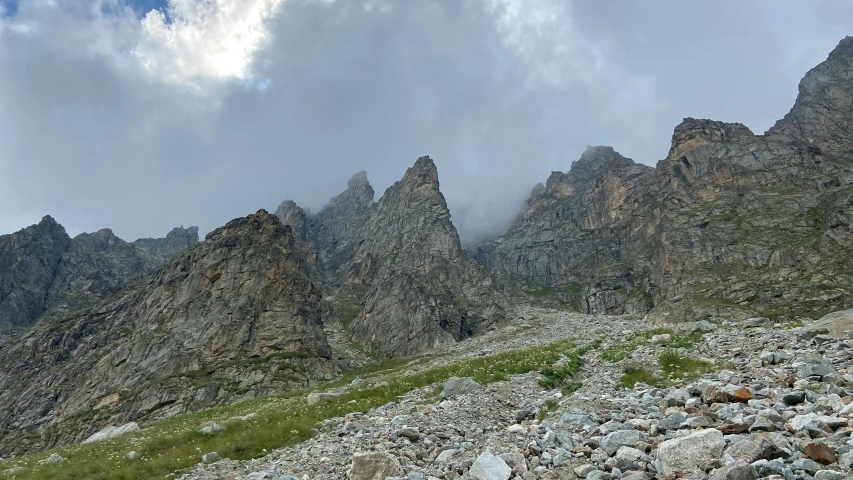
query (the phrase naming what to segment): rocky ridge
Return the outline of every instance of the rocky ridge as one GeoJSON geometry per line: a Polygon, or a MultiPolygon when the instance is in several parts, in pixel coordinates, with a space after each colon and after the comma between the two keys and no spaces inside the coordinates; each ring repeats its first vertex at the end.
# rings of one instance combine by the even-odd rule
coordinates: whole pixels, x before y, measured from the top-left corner
{"type": "Polygon", "coordinates": [[[322,328],[319,287],[312,283],[307,261],[295,246],[292,230],[266,211],[260,211],[209,233],[203,243],[186,251],[148,277],[90,309],[61,318],[42,320],[17,342],[0,349],[0,403],[6,406],[0,414],[0,450],[3,454],[47,448],[85,439],[103,425],[162,417],[298,387],[334,374],[330,348],[322,328]],[[42,433],[33,439],[31,432],[42,433]]]}
{"type": "Polygon", "coordinates": [[[825,61],[806,74],[791,112],[763,135],[755,135],[742,124],[688,118],[674,130],[670,152],[654,169],[636,164],[607,147],[590,147],[567,173],[553,172],[546,185],[536,185],[524,210],[505,234],[477,248],[471,255],[508,283],[565,301],[584,311],[608,313],[651,313],[651,320],[662,322],[681,321],[696,315],[748,317],[762,315],[783,319],[815,318],[827,312],[849,306],[853,300],[853,153],[853,93],[850,80],[853,76],[853,37],[846,37],[825,61]]]}
{"type": "Polygon", "coordinates": [[[83,233],[72,239],[52,217],[46,216],[39,223],[12,234],[0,236],[0,331],[28,327],[45,317],[65,315],[88,307],[119,291],[129,283],[138,279],[198,242],[198,227],[175,228],[163,239],[140,239],[134,242],[126,242],[115,236],[110,229],[102,229],[95,233],[83,233]]]}
{"type": "Polygon", "coordinates": [[[296,229],[306,229],[307,248],[317,252],[319,271],[333,306],[331,313],[360,342],[385,355],[402,356],[422,353],[442,343],[459,341],[484,331],[502,319],[505,306],[489,277],[473,262],[466,258],[444,197],[440,191],[436,166],[429,157],[421,157],[406,172],[402,179],[387,189],[377,203],[372,202],[374,193],[365,172],[359,172],[349,181],[347,190],[335,198],[315,216],[307,218],[291,200],[283,202],[277,213],[284,223],[297,225],[296,229]]]}

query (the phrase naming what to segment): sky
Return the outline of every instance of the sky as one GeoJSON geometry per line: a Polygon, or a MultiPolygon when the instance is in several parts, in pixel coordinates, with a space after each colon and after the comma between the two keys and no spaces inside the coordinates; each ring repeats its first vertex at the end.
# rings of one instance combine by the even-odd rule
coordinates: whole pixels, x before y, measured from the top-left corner
{"type": "Polygon", "coordinates": [[[673,129],[685,116],[739,122],[761,134],[793,106],[799,80],[853,30],[853,3],[848,0],[722,0],[714,2],[671,0],[109,0],[0,0],[0,233],[11,233],[51,214],[73,235],[108,227],[124,240],[162,236],[175,226],[199,225],[202,234],[263,207],[271,211],[287,198],[314,212],[343,190],[350,175],[365,169],[379,197],[422,154],[434,158],[456,228],[466,241],[500,230],[518,211],[533,186],[554,171],[566,171],[588,145],[609,145],[638,162],[653,166],[667,154],[673,129]]]}

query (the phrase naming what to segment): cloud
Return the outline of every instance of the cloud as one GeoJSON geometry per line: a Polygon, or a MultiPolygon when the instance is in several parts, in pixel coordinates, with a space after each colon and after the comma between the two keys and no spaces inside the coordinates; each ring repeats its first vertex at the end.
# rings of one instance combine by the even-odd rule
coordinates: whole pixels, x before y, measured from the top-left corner
{"type": "Polygon", "coordinates": [[[14,14],[0,18],[0,232],[13,231],[50,213],[74,233],[109,226],[124,238],[161,235],[176,225],[198,224],[204,232],[262,207],[272,209],[286,197],[315,210],[344,188],[351,173],[366,169],[378,193],[398,179],[420,154],[435,158],[445,193],[459,231],[468,239],[494,231],[511,219],[534,184],[545,179],[551,170],[566,170],[588,144],[609,144],[638,161],[652,164],[666,153],[672,128],[686,115],[768,124],[790,107],[805,66],[800,58],[784,64],[793,42],[775,33],[798,22],[809,22],[803,32],[822,30],[812,50],[828,52],[827,40],[843,27],[828,25],[812,7],[794,4],[772,24],[760,22],[762,2],[731,2],[734,17],[715,13],[715,9],[678,2],[615,2],[616,7],[562,0],[334,0],[171,0],[159,11],[117,0],[23,0],[14,14]],[[760,36],[773,33],[770,46],[760,36]]]}
{"type": "Polygon", "coordinates": [[[162,80],[181,85],[193,85],[196,81],[210,79],[246,79],[255,52],[264,46],[270,35],[265,23],[279,10],[284,0],[210,1],[188,0],[172,0],[166,12],[157,9],[149,11],[141,21],[141,39],[131,52],[151,74],[162,80]]]}

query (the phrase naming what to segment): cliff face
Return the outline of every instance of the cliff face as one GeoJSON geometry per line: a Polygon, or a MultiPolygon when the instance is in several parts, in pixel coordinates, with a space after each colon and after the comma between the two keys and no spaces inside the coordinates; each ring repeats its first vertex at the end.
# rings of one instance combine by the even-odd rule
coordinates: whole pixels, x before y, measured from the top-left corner
{"type": "Polygon", "coordinates": [[[633,164],[606,147],[589,148],[567,174],[554,172],[545,186],[537,186],[521,215],[504,236],[479,247],[473,256],[495,273],[519,285],[569,301],[586,312],[651,312],[656,321],[678,321],[703,315],[756,316],[818,315],[853,303],[853,115],[851,83],[853,73],[853,38],[848,36],[824,62],[810,71],[800,85],[800,94],[791,112],[764,135],[756,135],[743,125],[688,118],[674,130],[670,154],[653,169],[633,164]]]}
{"type": "Polygon", "coordinates": [[[48,291],[53,283],[54,273],[61,257],[71,247],[71,241],[64,229],[52,218],[46,216],[36,225],[31,226],[13,234],[0,236],[0,331],[19,326],[28,326],[44,313],[48,305],[48,291]]]}
{"type": "Polygon", "coordinates": [[[474,263],[466,259],[444,197],[440,192],[436,166],[429,157],[420,157],[401,180],[388,188],[374,209],[366,226],[364,237],[349,270],[341,296],[360,298],[363,307],[349,326],[358,338],[391,355],[409,355],[425,351],[438,343],[462,340],[485,329],[502,318],[502,312],[489,279],[481,273],[474,263]]]}
{"type": "Polygon", "coordinates": [[[647,311],[651,301],[646,292],[651,261],[643,261],[644,253],[652,248],[660,216],[656,197],[659,190],[654,169],[637,164],[608,147],[589,147],[568,173],[553,172],[544,187],[535,188],[525,209],[504,236],[488,245],[480,246],[474,257],[525,290],[544,286],[543,291],[570,302],[577,308],[588,311],[617,313],[647,311]]]}
{"type": "Polygon", "coordinates": [[[47,447],[78,441],[107,424],[162,417],[304,385],[332,373],[330,349],[322,329],[319,288],[311,282],[306,260],[295,248],[291,229],[263,210],[232,222],[208,235],[204,243],[184,252],[147,278],[85,312],[43,321],[31,329],[20,341],[0,349],[0,403],[9,407],[0,412],[0,452],[47,447]],[[32,431],[44,431],[39,444],[29,445],[20,440],[32,431]]]}
{"type": "Polygon", "coordinates": [[[420,353],[439,343],[458,341],[485,330],[492,324],[503,319],[504,305],[488,276],[472,261],[466,259],[444,198],[439,189],[437,169],[430,157],[420,157],[400,181],[389,187],[378,202],[373,203],[374,192],[364,172],[357,173],[349,182],[347,190],[331,200],[325,208],[305,222],[293,214],[295,204],[285,202],[278,215],[286,224],[306,224],[309,243],[318,256],[322,280],[329,292],[334,314],[347,328],[355,339],[384,354],[398,356],[420,353]]]}
{"type": "Polygon", "coordinates": [[[164,239],[142,239],[129,243],[117,238],[109,228],[90,234],[85,233],[71,239],[62,227],[48,215],[39,223],[10,235],[0,236],[0,332],[17,327],[28,327],[46,316],[62,315],[88,307],[120,290],[130,282],[139,278],[172,258],[178,253],[196,244],[198,240],[198,231],[196,227],[174,229],[164,239]]]}

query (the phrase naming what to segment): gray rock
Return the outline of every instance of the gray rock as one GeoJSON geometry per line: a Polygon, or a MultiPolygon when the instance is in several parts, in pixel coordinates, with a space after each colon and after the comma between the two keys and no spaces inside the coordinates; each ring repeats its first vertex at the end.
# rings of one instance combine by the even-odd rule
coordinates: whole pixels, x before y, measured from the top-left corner
{"type": "Polygon", "coordinates": [[[782,461],[778,460],[769,461],[763,460],[759,460],[753,464],[760,477],[767,477],[771,475],[777,475],[787,480],[794,480],[794,475],[790,468],[787,467],[782,461]]]}
{"type": "Polygon", "coordinates": [[[816,480],[842,480],[846,476],[841,472],[833,470],[820,470],[815,473],[814,478],[816,480]]]}
{"type": "Polygon", "coordinates": [[[782,399],[785,404],[794,406],[805,402],[805,392],[801,391],[792,391],[783,395],[782,399]]]}
{"type": "Polygon", "coordinates": [[[526,472],[528,469],[526,461],[524,456],[520,453],[507,453],[499,455],[501,459],[503,459],[510,468],[515,469],[520,472],[526,472]]]}
{"type": "Polygon", "coordinates": [[[137,432],[141,430],[137,423],[133,422],[130,422],[120,426],[112,426],[106,427],[87,438],[82,443],[86,444],[91,443],[98,442],[117,437],[126,433],[137,432]]]}
{"type": "Polygon", "coordinates": [[[515,413],[515,421],[518,423],[528,419],[535,419],[539,412],[539,409],[534,405],[530,404],[515,413]]]}
{"type": "Polygon", "coordinates": [[[334,393],[326,392],[314,392],[307,395],[307,402],[309,406],[313,406],[333,399],[338,397],[339,395],[334,393]]]}
{"type": "Polygon", "coordinates": [[[129,460],[134,460],[138,458],[139,458],[139,454],[135,451],[129,451],[125,456],[126,459],[129,460]]]}
{"type": "Polygon", "coordinates": [[[467,377],[460,378],[458,377],[451,377],[444,384],[440,397],[444,399],[455,397],[463,394],[472,393],[482,388],[482,386],[471,378],[467,377]]]}
{"type": "Polygon", "coordinates": [[[436,460],[437,463],[446,463],[450,461],[454,457],[460,453],[460,451],[455,449],[447,449],[442,451],[437,455],[436,460]]]}
{"type": "Polygon", "coordinates": [[[661,443],[658,449],[657,458],[657,470],[664,475],[673,475],[679,473],[691,473],[696,472],[700,464],[705,461],[721,457],[724,446],[723,434],[716,429],[709,429],[696,432],[684,437],[668,440],[661,443]]]}
{"type": "Polygon", "coordinates": [[[589,472],[585,478],[589,480],[611,480],[611,476],[609,473],[599,470],[594,470],[589,472]]]}
{"type": "Polygon", "coordinates": [[[581,414],[566,413],[561,417],[561,421],[564,425],[571,426],[593,427],[597,427],[598,425],[590,416],[581,414]]]}
{"type": "Polygon", "coordinates": [[[800,333],[800,338],[811,338],[818,334],[825,333],[837,339],[845,339],[849,338],[848,332],[853,331],[853,309],[830,313],[815,321],[805,326],[800,333]]]}
{"type": "Polygon", "coordinates": [[[52,454],[48,457],[37,462],[39,464],[47,464],[60,462],[64,460],[66,460],[58,454],[54,453],[55,454],[52,454]]]}
{"type": "Polygon", "coordinates": [[[217,452],[210,452],[205,454],[201,457],[201,462],[206,464],[218,462],[221,459],[217,452]]]}
{"type": "Polygon", "coordinates": [[[797,372],[797,376],[802,378],[813,377],[822,377],[836,373],[834,369],[828,365],[820,364],[806,364],[797,372]]]}
{"type": "Polygon", "coordinates": [[[573,470],[576,476],[580,478],[586,478],[592,472],[597,470],[595,466],[589,464],[585,464],[575,467],[573,470]]]}
{"type": "Polygon", "coordinates": [[[795,459],[791,464],[791,469],[795,471],[801,470],[806,472],[812,474],[823,468],[820,464],[810,459],[806,458],[795,459]]]}
{"type": "Polygon", "coordinates": [[[709,480],[756,480],[760,477],[755,468],[748,462],[741,460],[735,462],[720,469],[710,476],[709,480]]]}
{"type": "Polygon", "coordinates": [[[503,459],[487,451],[483,453],[476,459],[468,473],[471,480],[508,480],[512,474],[512,470],[503,459]]]}
{"type": "Polygon", "coordinates": [[[784,457],[783,452],[777,447],[769,436],[762,434],[753,434],[735,442],[725,449],[725,454],[737,460],[744,460],[750,463],[763,459],[768,460],[784,457]]]}
{"type": "Polygon", "coordinates": [[[400,465],[397,459],[393,456],[383,452],[357,452],[353,456],[350,472],[350,480],[383,480],[387,477],[397,475],[401,473],[400,465]]]}
{"type": "Polygon", "coordinates": [[[215,423],[214,424],[207,426],[206,426],[201,429],[200,428],[200,433],[207,434],[212,434],[216,432],[223,431],[224,429],[225,428],[220,425],[215,423]]]}
{"type": "Polygon", "coordinates": [[[602,438],[600,446],[607,454],[612,456],[614,454],[623,446],[628,446],[632,447],[639,442],[645,442],[647,437],[644,433],[634,430],[624,430],[611,433],[602,438]]]}

